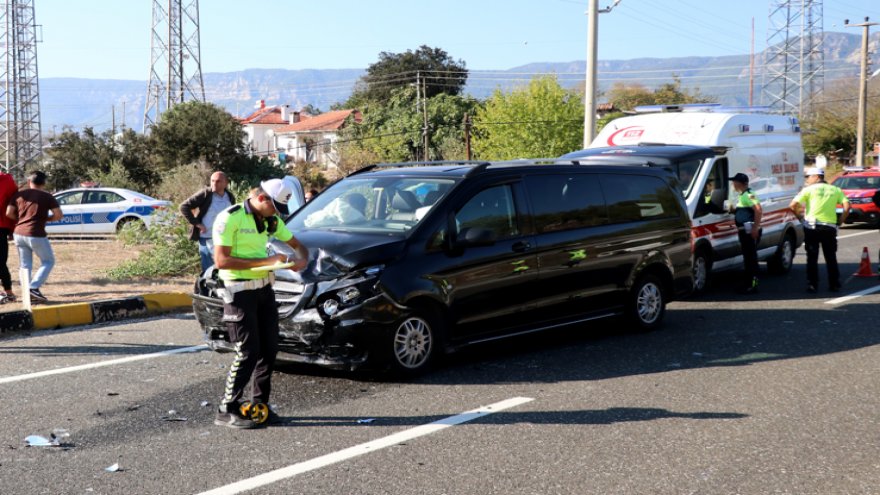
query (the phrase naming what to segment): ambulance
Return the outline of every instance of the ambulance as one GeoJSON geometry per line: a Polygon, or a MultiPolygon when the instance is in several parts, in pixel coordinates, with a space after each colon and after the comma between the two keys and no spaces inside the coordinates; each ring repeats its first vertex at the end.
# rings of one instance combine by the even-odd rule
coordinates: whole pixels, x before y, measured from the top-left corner
{"type": "Polygon", "coordinates": [[[694,286],[697,293],[705,291],[712,274],[722,270],[742,267],[742,257],[733,214],[728,212],[727,206],[736,202],[736,194],[729,179],[738,173],[745,173],[763,208],[762,234],[758,248],[759,261],[767,261],[769,272],[784,273],[791,268],[796,250],[803,243],[803,227],[788,206],[804,183],[804,155],[799,124],[796,118],[766,113],[766,109],[728,108],[713,104],[693,105],[660,105],[636,108],[635,114],[615,119],[606,125],[588,148],[565,155],[561,159],[576,159],[581,163],[631,163],[635,161],[647,166],[661,166],[673,170],[678,176],[692,222],[694,286]]]}

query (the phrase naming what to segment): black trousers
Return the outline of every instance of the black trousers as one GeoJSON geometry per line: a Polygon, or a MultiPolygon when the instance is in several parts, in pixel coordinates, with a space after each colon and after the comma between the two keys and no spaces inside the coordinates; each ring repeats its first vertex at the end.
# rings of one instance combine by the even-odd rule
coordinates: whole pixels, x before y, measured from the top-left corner
{"type": "Polygon", "coordinates": [[[0,228],[0,282],[5,291],[10,291],[12,288],[12,282],[10,273],[7,267],[9,243],[8,239],[11,232],[10,229],[0,228]]]}
{"type": "Polygon", "coordinates": [[[760,240],[760,233],[757,240],[753,238],[751,234],[746,234],[742,227],[739,227],[738,236],[741,247],[744,265],[744,270],[743,287],[747,288],[752,286],[753,281],[757,276],[759,272],[757,249],[758,244],[760,240]]]}
{"type": "Polygon", "coordinates": [[[818,288],[819,275],[818,272],[818,265],[819,249],[821,248],[827,269],[829,288],[838,288],[841,286],[839,268],[836,256],[837,246],[837,230],[829,226],[817,225],[814,229],[804,228],[805,238],[805,246],[807,257],[807,274],[808,284],[818,288]]]}
{"type": "Polygon", "coordinates": [[[222,405],[241,404],[246,389],[250,384],[250,401],[268,404],[271,388],[271,377],[274,367],[278,345],[278,311],[274,292],[270,284],[259,289],[241,291],[235,294],[232,304],[224,304],[224,318],[231,341],[236,347],[236,356],[228,372],[222,405]]]}

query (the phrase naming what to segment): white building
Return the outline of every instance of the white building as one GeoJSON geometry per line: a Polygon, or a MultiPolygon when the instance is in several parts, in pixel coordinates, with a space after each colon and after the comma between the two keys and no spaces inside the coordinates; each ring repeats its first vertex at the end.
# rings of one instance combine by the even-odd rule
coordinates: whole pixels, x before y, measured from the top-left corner
{"type": "Polygon", "coordinates": [[[339,161],[338,151],[335,146],[339,131],[347,125],[361,122],[362,116],[358,110],[338,110],[323,113],[301,120],[295,121],[287,125],[274,128],[271,132],[274,137],[273,145],[277,153],[286,155],[288,161],[303,161],[320,164],[325,168],[335,168],[339,161]]]}

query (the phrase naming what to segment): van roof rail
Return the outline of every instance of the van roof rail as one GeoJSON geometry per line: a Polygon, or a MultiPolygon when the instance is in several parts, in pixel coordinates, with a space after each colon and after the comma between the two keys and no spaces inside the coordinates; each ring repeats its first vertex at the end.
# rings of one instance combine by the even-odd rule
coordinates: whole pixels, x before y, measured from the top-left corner
{"type": "Polygon", "coordinates": [[[426,166],[448,165],[469,166],[473,166],[488,165],[489,162],[477,160],[451,160],[433,161],[427,160],[425,161],[414,161],[394,163],[381,163],[369,165],[352,172],[349,176],[367,172],[381,168],[400,168],[426,166]]]}

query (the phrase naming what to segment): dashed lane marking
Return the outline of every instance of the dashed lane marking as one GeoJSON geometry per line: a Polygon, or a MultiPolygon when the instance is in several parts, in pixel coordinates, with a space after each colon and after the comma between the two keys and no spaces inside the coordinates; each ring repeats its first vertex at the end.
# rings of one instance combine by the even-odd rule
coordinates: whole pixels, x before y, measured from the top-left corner
{"type": "Polygon", "coordinates": [[[838,240],[847,238],[876,233],[878,231],[872,230],[867,230],[869,231],[865,231],[861,232],[837,236],[838,240]]]}
{"type": "Polygon", "coordinates": [[[8,377],[0,377],[0,384],[4,384],[55,375],[68,373],[108,366],[133,362],[166,356],[169,355],[202,351],[207,349],[206,344],[197,346],[174,349],[155,353],[145,354],[75,366],[55,369],[8,377]]]}
{"type": "Polygon", "coordinates": [[[534,400],[533,398],[516,397],[499,402],[430,423],[396,433],[388,436],[329,454],[272,471],[205,492],[199,495],[230,495],[237,494],[286,479],[333,464],[376,451],[423,436],[435,433],[452,426],[471,421],[497,412],[524,404],[534,400]]]}
{"type": "Polygon", "coordinates": [[[849,295],[825,301],[825,304],[833,305],[840,304],[844,303],[862,296],[874,293],[880,291],[880,285],[859,291],[849,295]]]}

